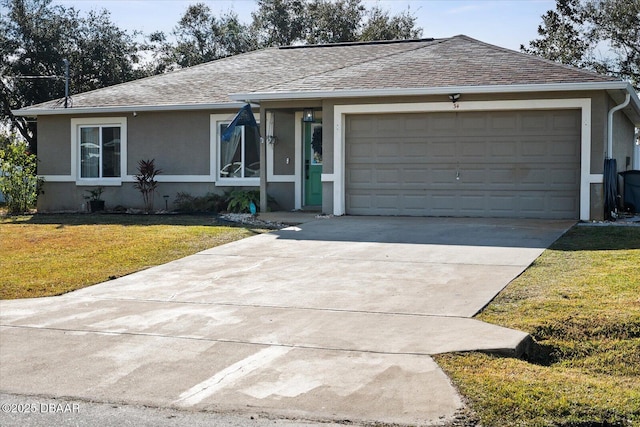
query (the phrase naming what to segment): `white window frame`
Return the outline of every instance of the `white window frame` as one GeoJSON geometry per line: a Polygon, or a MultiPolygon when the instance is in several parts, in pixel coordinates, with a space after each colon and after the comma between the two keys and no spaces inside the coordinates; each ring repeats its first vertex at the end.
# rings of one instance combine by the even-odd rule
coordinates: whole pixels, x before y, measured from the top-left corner
{"type": "Polygon", "coordinates": [[[71,164],[72,178],[76,183],[76,185],[89,186],[120,186],[127,175],[127,121],[126,117],[103,117],[99,118],[71,118],[71,164]],[[92,127],[120,127],[120,177],[83,178],[81,175],[81,166],[80,157],[81,149],[80,145],[81,139],[80,134],[81,128],[92,127]]]}
{"type": "MultiPolygon", "coordinates": [[[[210,148],[211,156],[211,173],[217,186],[254,186],[258,187],[260,184],[260,177],[250,177],[246,178],[238,177],[225,178],[220,176],[220,166],[218,162],[221,146],[220,141],[221,135],[219,130],[221,125],[231,123],[233,117],[228,114],[212,114],[210,117],[211,149],[210,148]]],[[[242,137],[242,161],[244,170],[244,131],[242,137]]],[[[254,117],[259,126],[260,115],[254,113],[254,117]]],[[[264,167],[263,163],[261,158],[261,163],[260,168],[264,167]]]]}

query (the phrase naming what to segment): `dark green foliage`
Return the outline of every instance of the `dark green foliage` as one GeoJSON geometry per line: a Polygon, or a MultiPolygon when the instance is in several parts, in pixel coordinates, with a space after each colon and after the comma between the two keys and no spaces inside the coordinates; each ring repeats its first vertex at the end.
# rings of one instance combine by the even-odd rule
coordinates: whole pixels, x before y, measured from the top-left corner
{"type": "Polygon", "coordinates": [[[35,206],[40,189],[43,181],[36,174],[36,169],[37,163],[36,156],[29,152],[27,144],[19,140],[14,136],[7,137],[2,137],[3,141],[0,145],[0,191],[4,196],[6,206],[10,214],[18,214],[26,212],[35,206]]]}
{"type": "Polygon", "coordinates": [[[63,97],[65,93],[64,77],[65,73],[64,59],[69,59],[70,89],[71,95],[138,78],[145,74],[135,65],[139,62],[138,53],[139,47],[131,35],[115,26],[111,21],[108,11],[91,12],[84,18],[75,9],[53,4],[51,0],[0,0],[6,11],[0,14],[0,73],[3,77],[0,82],[1,121],[12,125],[28,142],[32,151],[36,152],[36,128],[34,122],[27,122],[24,118],[14,116],[11,110],[63,97]]]}
{"type": "Polygon", "coordinates": [[[227,194],[227,199],[226,199],[228,203],[227,208],[228,211],[238,213],[249,213],[251,203],[253,202],[255,206],[259,206],[260,202],[260,194],[259,190],[234,190],[227,194]]]}
{"type": "Polygon", "coordinates": [[[418,38],[422,36],[422,29],[415,26],[416,18],[409,9],[397,16],[389,16],[389,13],[376,6],[369,10],[364,5],[362,0],[258,0],[259,10],[252,14],[253,19],[252,28],[257,38],[257,46],[282,46],[296,44],[319,44],[360,41],[407,39],[418,38]]]}
{"type": "Polygon", "coordinates": [[[366,10],[360,0],[338,0],[333,2],[323,1],[312,1],[305,9],[306,16],[303,19],[308,25],[304,39],[309,44],[322,44],[354,41],[359,39],[359,30],[366,10]]]}
{"type": "Polygon", "coordinates": [[[585,68],[631,81],[636,90],[640,90],[640,0],[556,0],[556,9],[548,11],[542,17],[543,22],[538,29],[539,39],[530,41],[528,47],[521,45],[522,51],[561,63],[585,68]],[[598,49],[604,49],[608,52],[603,55],[598,49]]]}
{"type": "Polygon", "coordinates": [[[376,6],[370,10],[366,9],[362,0],[257,0],[258,10],[252,14],[252,22],[249,26],[241,23],[235,13],[230,12],[216,18],[206,4],[200,3],[189,6],[172,33],[177,42],[169,42],[164,32],[151,33],[146,49],[154,53],[155,58],[148,68],[155,73],[163,72],[177,68],[195,65],[224,57],[265,47],[301,44],[320,44],[344,42],[420,38],[423,29],[415,27],[416,17],[408,10],[394,17],[376,6]]]}
{"type": "Polygon", "coordinates": [[[176,67],[187,67],[256,49],[256,43],[247,26],[241,23],[234,12],[229,12],[219,17],[213,15],[211,9],[203,3],[199,3],[189,6],[172,33],[176,40],[173,44],[168,41],[164,33],[158,32],[151,34],[148,48],[156,53],[155,61],[151,66],[154,72],[163,72],[176,67]]]}
{"type": "Polygon", "coordinates": [[[226,210],[227,203],[226,196],[213,193],[208,193],[203,196],[193,196],[184,192],[178,192],[176,198],[175,203],[175,210],[179,212],[188,213],[217,213],[226,210]]]}
{"type": "Polygon", "coordinates": [[[103,194],[104,188],[102,187],[97,187],[94,189],[85,191],[89,194],[85,197],[86,200],[93,201],[98,201],[102,200],[101,198],[102,192],[103,194]]]}
{"type": "Polygon", "coordinates": [[[252,29],[256,35],[259,46],[263,47],[268,46],[284,46],[291,45],[303,39],[305,31],[304,11],[306,2],[303,0],[257,0],[258,8],[257,12],[252,13],[253,22],[252,29]]]}
{"type": "Polygon", "coordinates": [[[367,12],[368,18],[359,37],[360,40],[365,41],[405,39],[414,39],[422,37],[422,29],[416,26],[417,17],[413,15],[409,9],[398,15],[394,16],[390,16],[388,11],[385,11],[376,6],[367,12]]]}

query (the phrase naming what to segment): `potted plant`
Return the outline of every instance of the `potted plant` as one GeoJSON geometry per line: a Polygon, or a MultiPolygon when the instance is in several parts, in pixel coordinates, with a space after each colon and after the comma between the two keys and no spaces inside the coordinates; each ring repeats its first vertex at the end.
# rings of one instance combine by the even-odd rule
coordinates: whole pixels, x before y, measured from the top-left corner
{"type": "Polygon", "coordinates": [[[104,190],[104,187],[98,187],[92,190],[88,190],[89,196],[85,196],[85,199],[88,200],[88,204],[89,212],[93,212],[102,211],[105,209],[105,201],[100,198],[104,190]]]}

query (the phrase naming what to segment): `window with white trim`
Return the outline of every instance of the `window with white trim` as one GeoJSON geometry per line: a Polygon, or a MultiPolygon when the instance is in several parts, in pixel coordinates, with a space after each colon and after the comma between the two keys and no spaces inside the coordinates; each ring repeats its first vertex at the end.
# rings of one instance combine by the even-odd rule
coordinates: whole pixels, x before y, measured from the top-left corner
{"type": "MultiPolygon", "coordinates": [[[[259,177],[260,169],[259,136],[256,128],[243,126],[237,126],[231,138],[227,141],[220,141],[220,162],[219,164],[220,178],[246,178],[259,177]]],[[[218,135],[222,135],[228,127],[228,123],[220,123],[218,135]]]]}
{"type": "Polygon", "coordinates": [[[216,145],[215,149],[216,157],[216,181],[224,185],[259,185],[260,167],[260,139],[258,129],[250,126],[237,126],[228,141],[223,141],[221,137],[226,130],[231,121],[228,115],[211,115],[213,136],[216,145]]]}
{"type": "Polygon", "coordinates": [[[72,119],[72,147],[73,153],[72,158],[76,175],[76,182],[90,185],[97,184],[119,184],[126,173],[126,118],[102,118],[72,119]]]}
{"type": "Polygon", "coordinates": [[[104,125],[106,126],[80,126],[80,178],[113,178],[121,176],[121,167],[120,163],[121,153],[121,128],[118,126],[104,125]]]}

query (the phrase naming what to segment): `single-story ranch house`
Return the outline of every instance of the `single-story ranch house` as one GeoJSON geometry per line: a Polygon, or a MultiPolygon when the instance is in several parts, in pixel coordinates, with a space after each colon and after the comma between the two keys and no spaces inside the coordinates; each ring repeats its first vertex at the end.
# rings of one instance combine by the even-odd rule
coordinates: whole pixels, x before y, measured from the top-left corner
{"type": "Polygon", "coordinates": [[[462,35],[449,38],[267,48],[164,74],[72,96],[67,109],[61,99],[17,110],[17,115],[37,117],[39,172],[47,181],[38,206],[41,211],[82,210],[87,190],[104,185],[107,206],[142,207],[142,199],[133,185],[139,159],[153,159],[162,171],[155,208],[165,208],[164,194],[170,207],[179,191],[196,196],[239,188],[261,190],[261,210],[267,208],[267,194],[284,210],[311,209],[337,215],[384,215],[599,219],[603,217],[603,167],[606,157],[617,160],[618,172],[640,167],[632,164],[635,128],[640,126],[640,100],[629,83],[487,44],[462,35]],[[261,130],[245,126],[227,142],[220,137],[240,108],[249,103],[261,130]]]}

